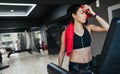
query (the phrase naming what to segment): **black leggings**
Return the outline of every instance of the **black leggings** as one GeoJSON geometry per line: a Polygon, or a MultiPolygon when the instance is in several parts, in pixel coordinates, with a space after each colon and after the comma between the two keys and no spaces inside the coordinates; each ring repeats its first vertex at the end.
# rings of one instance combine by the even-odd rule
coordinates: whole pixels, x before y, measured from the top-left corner
{"type": "Polygon", "coordinates": [[[83,63],[69,62],[69,72],[71,72],[73,74],[94,74],[92,68],[91,67],[93,64],[91,60],[90,62],[86,63],[83,64],[83,63]]]}

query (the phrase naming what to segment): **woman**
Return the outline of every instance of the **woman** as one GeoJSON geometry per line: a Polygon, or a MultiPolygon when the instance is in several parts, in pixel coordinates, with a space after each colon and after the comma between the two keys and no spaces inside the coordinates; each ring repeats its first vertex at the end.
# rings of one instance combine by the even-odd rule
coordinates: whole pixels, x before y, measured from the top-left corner
{"type": "Polygon", "coordinates": [[[70,19],[70,23],[67,28],[63,32],[61,38],[61,46],[58,59],[58,65],[61,66],[62,66],[65,50],[66,47],[67,51],[67,55],[69,56],[69,71],[74,73],[75,74],[79,74],[82,70],[82,69],[86,68],[92,73],[88,68],[89,66],[89,69],[92,64],[91,46],[91,38],[92,32],[99,32],[108,31],[109,27],[108,23],[98,15],[92,10],[91,6],[89,6],[86,4],[84,5],[72,5],[68,8],[67,13],[67,14],[70,19]],[[84,25],[91,16],[92,16],[99,22],[100,26],[97,26],[93,24],[84,25]]]}

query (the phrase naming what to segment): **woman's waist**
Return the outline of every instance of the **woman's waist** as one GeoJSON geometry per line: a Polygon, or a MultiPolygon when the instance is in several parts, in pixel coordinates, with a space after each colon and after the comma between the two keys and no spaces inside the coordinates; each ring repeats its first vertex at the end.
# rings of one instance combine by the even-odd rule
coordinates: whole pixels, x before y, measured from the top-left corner
{"type": "Polygon", "coordinates": [[[73,62],[83,63],[87,63],[92,60],[92,56],[90,52],[86,53],[88,52],[84,53],[86,52],[82,53],[75,53],[73,52],[70,57],[70,61],[73,62]]]}
{"type": "Polygon", "coordinates": [[[87,63],[91,61],[92,59],[92,57],[88,57],[90,58],[70,58],[70,60],[68,61],[79,63],[87,63]]]}

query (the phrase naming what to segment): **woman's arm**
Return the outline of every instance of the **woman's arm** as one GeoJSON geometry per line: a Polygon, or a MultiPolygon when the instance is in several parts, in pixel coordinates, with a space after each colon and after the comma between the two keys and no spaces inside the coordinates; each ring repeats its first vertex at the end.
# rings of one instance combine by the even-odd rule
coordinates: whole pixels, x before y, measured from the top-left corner
{"type": "Polygon", "coordinates": [[[92,25],[90,25],[91,31],[99,32],[104,31],[108,31],[109,29],[109,24],[102,18],[98,15],[92,10],[91,6],[87,7],[89,8],[89,14],[90,14],[95,17],[95,18],[100,24],[100,26],[92,25]]]}
{"type": "Polygon", "coordinates": [[[96,14],[96,18],[95,16],[96,20],[100,23],[100,26],[92,25],[90,25],[91,29],[91,31],[100,32],[104,31],[108,31],[109,29],[109,25],[104,19],[97,15],[96,14]]]}
{"type": "Polygon", "coordinates": [[[58,59],[58,65],[61,66],[62,66],[63,61],[65,53],[65,45],[64,41],[65,35],[64,37],[65,32],[64,30],[61,36],[61,45],[59,54],[58,59]]]}

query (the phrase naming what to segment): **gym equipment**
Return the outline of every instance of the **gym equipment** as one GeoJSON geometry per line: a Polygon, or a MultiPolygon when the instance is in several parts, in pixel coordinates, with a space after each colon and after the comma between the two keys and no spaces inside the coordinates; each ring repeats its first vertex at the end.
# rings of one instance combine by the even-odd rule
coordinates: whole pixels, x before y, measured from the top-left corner
{"type": "Polygon", "coordinates": [[[107,34],[103,48],[101,55],[100,62],[99,60],[98,66],[96,72],[96,74],[120,74],[120,70],[119,72],[120,68],[120,17],[117,17],[113,19],[110,25],[110,28],[107,34]]]}
{"type": "Polygon", "coordinates": [[[49,63],[47,66],[47,70],[48,74],[70,74],[68,71],[57,65],[53,63],[49,63]]]}
{"type": "Polygon", "coordinates": [[[9,65],[7,65],[0,63],[0,70],[5,69],[9,67],[9,65]]]}

